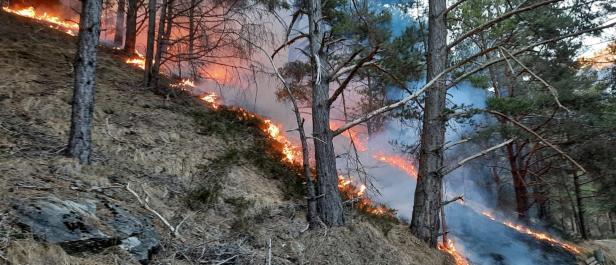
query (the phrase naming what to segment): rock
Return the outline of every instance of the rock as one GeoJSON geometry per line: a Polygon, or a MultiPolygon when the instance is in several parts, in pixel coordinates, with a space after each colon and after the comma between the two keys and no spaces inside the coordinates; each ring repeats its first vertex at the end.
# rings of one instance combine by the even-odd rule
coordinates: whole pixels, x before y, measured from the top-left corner
{"type": "Polygon", "coordinates": [[[114,217],[109,224],[120,234],[123,239],[120,246],[124,249],[130,252],[143,264],[148,264],[150,259],[151,255],[157,251],[160,245],[159,241],[159,237],[156,231],[147,218],[141,218],[141,219],[115,204],[107,202],[104,205],[109,209],[114,217]]]}
{"type": "Polygon", "coordinates": [[[22,226],[26,226],[37,239],[51,243],[58,244],[64,248],[67,253],[73,253],[85,251],[90,251],[97,252],[103,249],[116,244],[117,239],[102,232],[97,225],[97,217],[95,216],[96,206],[92,201],[86,201],[80,204],[72,201],[63,201],[55,197],[46,197],[40,198],[29,199],[13,206],[18,221],[22,226]]]}
{"type": "Polygon", "coordinates": [[[36,239],[59,245],[69,254],[87,251],[97,253],[108,247],[118,245],[132,254],[141,264],[148,264],[153,253],[158,250],[160,243],[159,235],[148,218],[132,213],[116,204],[107,201],[87,200],[74,201],[70,200],[62,200],[53,196],[39,198],[33,198],[17,201],[13,206],[17,222],[30,230],[36,239]],[[97,204],[102,205],[98,210],[97,204]]]}

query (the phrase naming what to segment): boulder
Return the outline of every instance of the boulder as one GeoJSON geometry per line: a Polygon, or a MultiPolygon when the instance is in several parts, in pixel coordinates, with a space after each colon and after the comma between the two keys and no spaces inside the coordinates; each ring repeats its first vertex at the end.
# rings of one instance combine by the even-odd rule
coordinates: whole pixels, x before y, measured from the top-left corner
{"type": "Polygon", "coordinates": [[[106,248],[117,245],[133,254],[138,261],[143,264],[148,264],[151,256],[159,247],[159,235],[153,227],[149,218],[131,212],[113,203],[106,201],[88,199],[74,200],[63,200],[53,196],[17,200],[13,205],[14,214],[19,225],[29,230],[36,239],[61,246],[67,253],[72,254],[82,252],[99,252],[106,248]],[[97,211],[97,205],[101,206],[97,211]]]}

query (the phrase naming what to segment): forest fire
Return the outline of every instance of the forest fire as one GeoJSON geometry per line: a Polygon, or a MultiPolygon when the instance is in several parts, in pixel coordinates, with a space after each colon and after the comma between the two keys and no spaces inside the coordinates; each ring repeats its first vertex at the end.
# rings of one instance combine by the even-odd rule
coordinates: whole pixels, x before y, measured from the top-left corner
{"type": "Polygon", "coordinates": [[[212,93],[213,94],[205,94],[199,97],[199,99],[207,103],[212,109],[217,110],[219,107],[220,106],[218,102],[217,103],[218,97],[217,95],[212,93]]]}
{"type": "Polygon", "coordinates": [[[398,168],[403,171],[408,175],[414,178],[415,180],[417,177],[417,170],[414,164],[406,159],[406,158],[400,156],[390,155],[386,155],[381,153],[377,153],[379,154],[374,155],[374,158],[397,168],[398,168]]]}
{"type": "Polygon", "coordinates": [[[34,19],[42,22],[49,25],[50,27],[55,29],[60,30],[70,35],[75,36],[75,32],[79,31],[79,25],[77,22],[69,21],[65,20],[53,15],[48,14],[46,11],[41,14],[36,12],[33,6],[25,8],[19,9],[13,9],[9,7],[3,7],[2,9],[6,12],[12,13],[17,15],[34,19]]]}
{"type": "Polygon", "coordinates": [[[145,57],[137,51],[135,51],[135,55],[127,59],[126,62],[128,64],[136,66],[141,69],[145,69],[145,57]]]}
{"type": "Polygon", "coordinates": [[[490,212],[486,211],[482,211],[481,214],[493,221],[498,222],[504,225],[521,233],[529,235],[535,239],[543,241],[548,243],[552,245],[560,247],[572,253],[576,254],[580,254],[581,252],[577,247],[571,244],[565,243],[552,237],[545,233],[535,231],[531,229],[518,224],[514,224],[513,222],[505,220],[499,220],[490,212]]]}
{"type": "Polygon", "coordinates": [[[263,121],[266,126],[264,130],[269,136],[271,138],[279,142],[283,146],[281,151],[284,155],[287,162],[299,162],[295,160],[300,158],[301,155],[298,147],[292,144],[285,136],[280,133],[280,127],[271,121],[267,119],[263,121]]]}
{"type": "MultiPolygon", "coordinates": [[[[196,87],[195,83],[192,80],[188,79],[182,79],[181,81],[171,84],[170,83],[170,87],[182,90],[183,91],[190,90],[196,87]]],[[[203,100],[209,103],[214,103],[215,99],[211,98],[206,98],[209,100],[203,100]]]]}
{"type": "Polygon", "coordinates": [[[381,216],[385,216],[395,218],[395,210],[386,207],[382,205],[378,205],[364,195],[367,188],[363,183],[359,187],[353,184],[351,178],[347,178],[340,175],[338,178],[338,187],[344,198],[351,202],[355,203],[359,209],[364,211],[370,214],[381,216]]]}
{"type": "Polygon", "coordinates": [[[446,245],[444,242],[440,242],[437,246],[439,250],[443,251],[451,255],[454,259],[456,265],[467,265],[469,264],[467,260],[458,252],[454,245],[452,241],[448,239],[446,245]]]}

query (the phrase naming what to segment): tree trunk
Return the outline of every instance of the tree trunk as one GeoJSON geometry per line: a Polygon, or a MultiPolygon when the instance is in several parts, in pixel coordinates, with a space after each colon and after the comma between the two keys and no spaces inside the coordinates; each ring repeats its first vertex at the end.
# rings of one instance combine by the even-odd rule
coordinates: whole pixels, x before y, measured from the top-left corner
{"type": "Polygon", "coordinates": [[[91,132],[94,106],[95,86],[95,78],[97,59],[97,47],[99,43],[100,29],[100,19],[102,8],[102,0],[83,0],[79,26],[78,47],[74,65],[74,89],[72,103],[72,110],[70,134],[68,149],[68,154],[73,157],[77,158],[81,164],[89,164],[91,159],[92,145],[91,132]]]}
{"type": "MultiPolygon", "coordinates": [[[[442,77],[426,92],[420,154],[418,179],[414,199],[412,218],[410,227],[413,234],[433,247],[437,247],[440,220],[439,215],[441,204],[442,175],[440,171],[443,166],[443,147],[445,138],[446,118],[444,114],[446,101],[446,88],[445,81],[442,77]]],[[[446,0],[429,0],[429,25],[427,71],[427,81],[431,80],[446,69],[448,52],[447,47],[447,31],[446,18],[444,12],[446,8],[446,0]]]]}
{"type": "Polygon", "coordinates": [[[196,67],[194,63],[194,47],[196,30],[195,19],[195,9],[197,4],[197,0],[191,0],[191,7],[189,10],[189,29],[188,52],[188,59],[191,70],[191,76],[193,80],[197,80],[197,72],[196,67]]]}
{"type": "Polygon", "coordinates": [[[583,203],[583,201],[581,195],[581,186],[579,182],[579,177],[577,173],[578,172],[573,172],[574,190],[575,195],[576,199],[578,214],[579,227],[580,233],[583,239],[588,239],[588,235],[587,233],[584,213],[585,215],[585,209],[583,203]]]}
{"type": "Polygon", "coordinates": [[[607,213],[607,217],[610,230],[611,234],[614,235],[616,234],[616,225],[615,225],[613,216],[611,211],[608,211],[607,213]]]}
{"type": "Polygon", "coordinates": [[[117,47],[122,47],[125,28],[125,22],[126,4],[126,0],[118,0],[118,6],[116,16],[115,34],[114,39],[114,46],[117,47]]]}
{"type": "Polygon", "coordinates": [[[131,56],[135,53],[136,49],[136,42],[137,20],[137,8],[138,0],[128,0],[128,5],[126,21],[126,26],[124,42],[124,49],[125,53],[131,56]]]}
{"type": "Polygon", "coordinates": [[[515,143],[511,143],[506,146],[507,156],[510,166],[510,170],[513,180],[513,184],[515,193],[516,203],[516,211],[518,215],[518,219],[524,222],[528,222],[528,191],[525,178],[526,177],[518,162],[518,157],[514,147],[515,143]]]}
{"type": "Polygon", "coordinates": [[[313,85],[313,95],[312,109],[313,131],[317,177],[317,186],[318,198],[317,203],[319,216],[324,223],[329,226],[336,226],[343,225],[345,221],[341,199],[338,184],[335,153],[333,145],[333,134],[329,126],[330,111],[329,100],[329,77],[327,73],[327,54],[321,47],[325,29],[322,24],[322,12],[320,0],[309,0],[309,30],[313,85]]]}
{"type": "Polygon", "coordinates": [[[145,69],[144,82],[145,86],[150,87],[152,84],[152,79],[153,75],[152,68],[152,62],[154,55],[154,50],[156,19],[156,0],[149,0],[148,7],[148,16],[149,14],[148,22],[148,26],[147,45],[145,63],[145,69]]]}
{"type": "Polygon", "coordinates": [[[152,86],[157,89],[160,78],[160,68],[162,63],[163,55],[167,48],[168,40],[170,35],[172,24],[172,0],[163,0],[160,17],[159,20],[157,42],[155,60],[152,71],[153,75],[152,86]]]}

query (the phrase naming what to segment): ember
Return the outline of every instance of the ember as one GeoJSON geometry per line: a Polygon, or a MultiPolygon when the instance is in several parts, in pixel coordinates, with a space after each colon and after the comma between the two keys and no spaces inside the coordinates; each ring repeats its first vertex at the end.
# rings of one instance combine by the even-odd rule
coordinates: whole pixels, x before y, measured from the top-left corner
{"type": "Polygon", "coordinates": [[[498,222],[504,225],[521,233],[526,234],[534,238],[548,243],[554,246],[557,246],[575,254],[581,253],[581,251],[574,245],[562,242],[561,241],[549,236],[548,234],[536,231],[518,224],[514,224],[513,222],[505,220],[499,220],[491,213],[487,211],[483,211],[480,213],[493,221],[498,222]]]}

